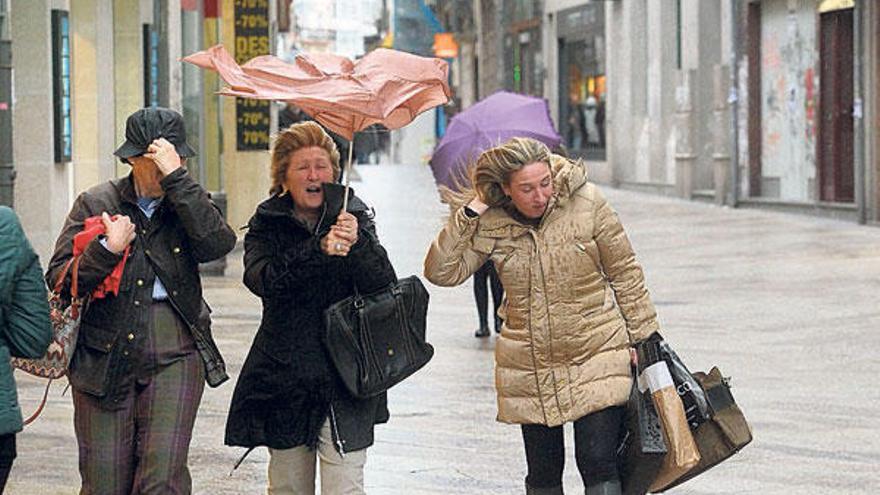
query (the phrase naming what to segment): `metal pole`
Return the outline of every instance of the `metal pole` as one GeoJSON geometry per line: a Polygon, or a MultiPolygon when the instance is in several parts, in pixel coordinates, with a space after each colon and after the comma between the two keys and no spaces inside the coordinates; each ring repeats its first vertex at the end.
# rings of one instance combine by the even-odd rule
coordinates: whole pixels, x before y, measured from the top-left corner
{"type": "Polygon", "coordinates": [[[168,4],[168,0],[156,0],[153,6],[153,17],[154,27],[158,36],[158,61],[154,62],[158,64],[158,98],[159,106],[164,107],[170,107],[169,57],[168,51],[169,47],[168,4]]]}
{"type": "Polygon", "coordinates": [[[855,198],[857,209],[857,222],[865,225],[867,218],[867,205],[866,184],[867,180],[865,162],[863,84],[863,22],[864,2],[856,2],[854,9],[854,35],[853,52],[854,72],[854,104],[852,117],[854,121],[854,162],[855,198]]]}
{"type": "Polygon", "coordinates": [[[740,44],[739,29],[740,8],[738,0],[730,0],[730,34],[731,38],[730,85],[729,101],[730,105],[730,182],[728,204],[732,207],[737,207],[738,203],[739,177],[739,150],[738,145],[739,129],[738,124],[739,100],[738,81],[740,44]]]}

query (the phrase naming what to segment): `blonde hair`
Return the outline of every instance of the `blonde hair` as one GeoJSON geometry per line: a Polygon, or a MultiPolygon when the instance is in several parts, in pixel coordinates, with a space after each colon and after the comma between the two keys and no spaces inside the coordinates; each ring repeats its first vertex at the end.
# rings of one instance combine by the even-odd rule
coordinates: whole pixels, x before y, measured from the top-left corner
{"type": "Polygon", "coordinates": [[[521,169],[528,164],[536,162],[543,162],[550,165],[551,150],[547,146],[539,141],[529,138],[514,137],[503,144],[484,151],[469,168],[470,188],[461,188],[457,191],[441,186],[440,193],[442,200],[455,208],[468,203],[475,197],[490,207],[499,206],[503,207],[508,205],[510,198],[503,192],[502,185],[509,185],[511,174],[521,169]]]}
{"type": "Polygon", "coordinates": [[[283,192],[285,179],[291,155],[301,149],[316,146],[323,148],[327,153],[331,163],[334,181],[338,179],[340,171],[340,154],[333,140],[320,125],[312,121],[307,121],[293,124],[275,135],[271,153],[271,187],[269,191],[270,195],[276,195],[283,192]]]}

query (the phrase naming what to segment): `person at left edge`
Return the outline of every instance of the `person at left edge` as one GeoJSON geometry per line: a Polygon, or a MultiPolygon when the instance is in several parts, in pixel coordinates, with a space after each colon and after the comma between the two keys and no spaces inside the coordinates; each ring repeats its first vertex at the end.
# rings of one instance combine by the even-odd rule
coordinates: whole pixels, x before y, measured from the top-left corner
{"type": "Polygon", "coordinates": [[[4,489],[16,452],[16,434],[22,430],[23,425],[13,372],[10,362],[10,357],[38,358],[44,354],[52,339],[52,326],[50,321],[46,287],[42,279],[42,272],[37,254],[33,250],[14,211],[6,206],[0,206],[0,494],[4,489]]]}
{"type": "MultiPolygon", "coordinates": [[[[196,154],[186,142],[183,118],[172,109],[144,108],[129,116],[126,125],[126,141],[113,153],[133,168],[130,175],[91,187],[77,198],[61,231],[45,279],[54,282],[65,262],[72,256],[72,241],[87,217],[102,216],[106,232],[89,243],[80,260],[78,286],[80,294],[89,294],[121,261],[126,247],[130,247],[117,294],[92,300],[83,314],[78,341],[68,374],[73,389],[74,425],[78,444],[82,494],[190,494],[192,484],[187,462],[192,430],[205,382],[214,387],[226,380],[225,366],[210,333],[209,309],[203,299],[198,264],[222,257],[232,249],[237,238],[205,191],[185,170],[185,159],[196,154]]],[[[69,291],[69,276],[64,285],[69,291]]]]}

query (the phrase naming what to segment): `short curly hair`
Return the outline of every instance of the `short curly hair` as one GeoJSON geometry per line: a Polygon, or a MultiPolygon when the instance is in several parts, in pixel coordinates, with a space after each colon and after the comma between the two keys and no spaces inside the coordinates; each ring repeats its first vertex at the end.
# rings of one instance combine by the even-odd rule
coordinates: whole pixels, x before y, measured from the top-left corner
{"type": "Polygon", "coordinates": [[[284,192],[284,183],[291,155],[301,149],[316,146],[323,148],[327,153],[331,163],[334,181],[338,179],[340,172],[340,155],[335,143],[326,131],[318,123],[311,121],[307,121],[293,124],[275,135],[271,153],[271,186],[269,191],[270,195],[276,195],[284,192]]]}

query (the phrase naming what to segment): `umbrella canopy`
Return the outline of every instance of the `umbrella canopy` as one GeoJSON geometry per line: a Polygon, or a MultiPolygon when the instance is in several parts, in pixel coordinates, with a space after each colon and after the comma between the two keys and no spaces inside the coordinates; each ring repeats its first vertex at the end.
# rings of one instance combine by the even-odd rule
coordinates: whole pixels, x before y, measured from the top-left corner
{"type": "Polygon", "coordinates": [[[503,91],[499,91],[476,103],[454,117],[451,121],[444,136],[435,148],[430,162],[436,182],[456,190],[458,181],[462,183],[466,181],[467,167],[485,150],[503,143],[513,137],[526,137],[538,140],[552,148],[560,144],[561,139],[552,122],[546,100],[534,97],[503,91]]]}
{"type": "Polygon", "coordinates": [[[391,130],[405,126],[420,113],[447,102],[452,94],[448,85],[448,63],[436,58],[427,58],[389,49],[376,49],[353,63],[347,58],[331,54],[298,54],[292,64],[271,55],[255,57],[240,67],[221,44],[182,58],[187,62],[217,72],[227,85],[219,94],[246,98],[285,101],[294,104],[329,129],[351,140],[355,132],[360,131],[373,124],[382,124],[391,130]]]}

